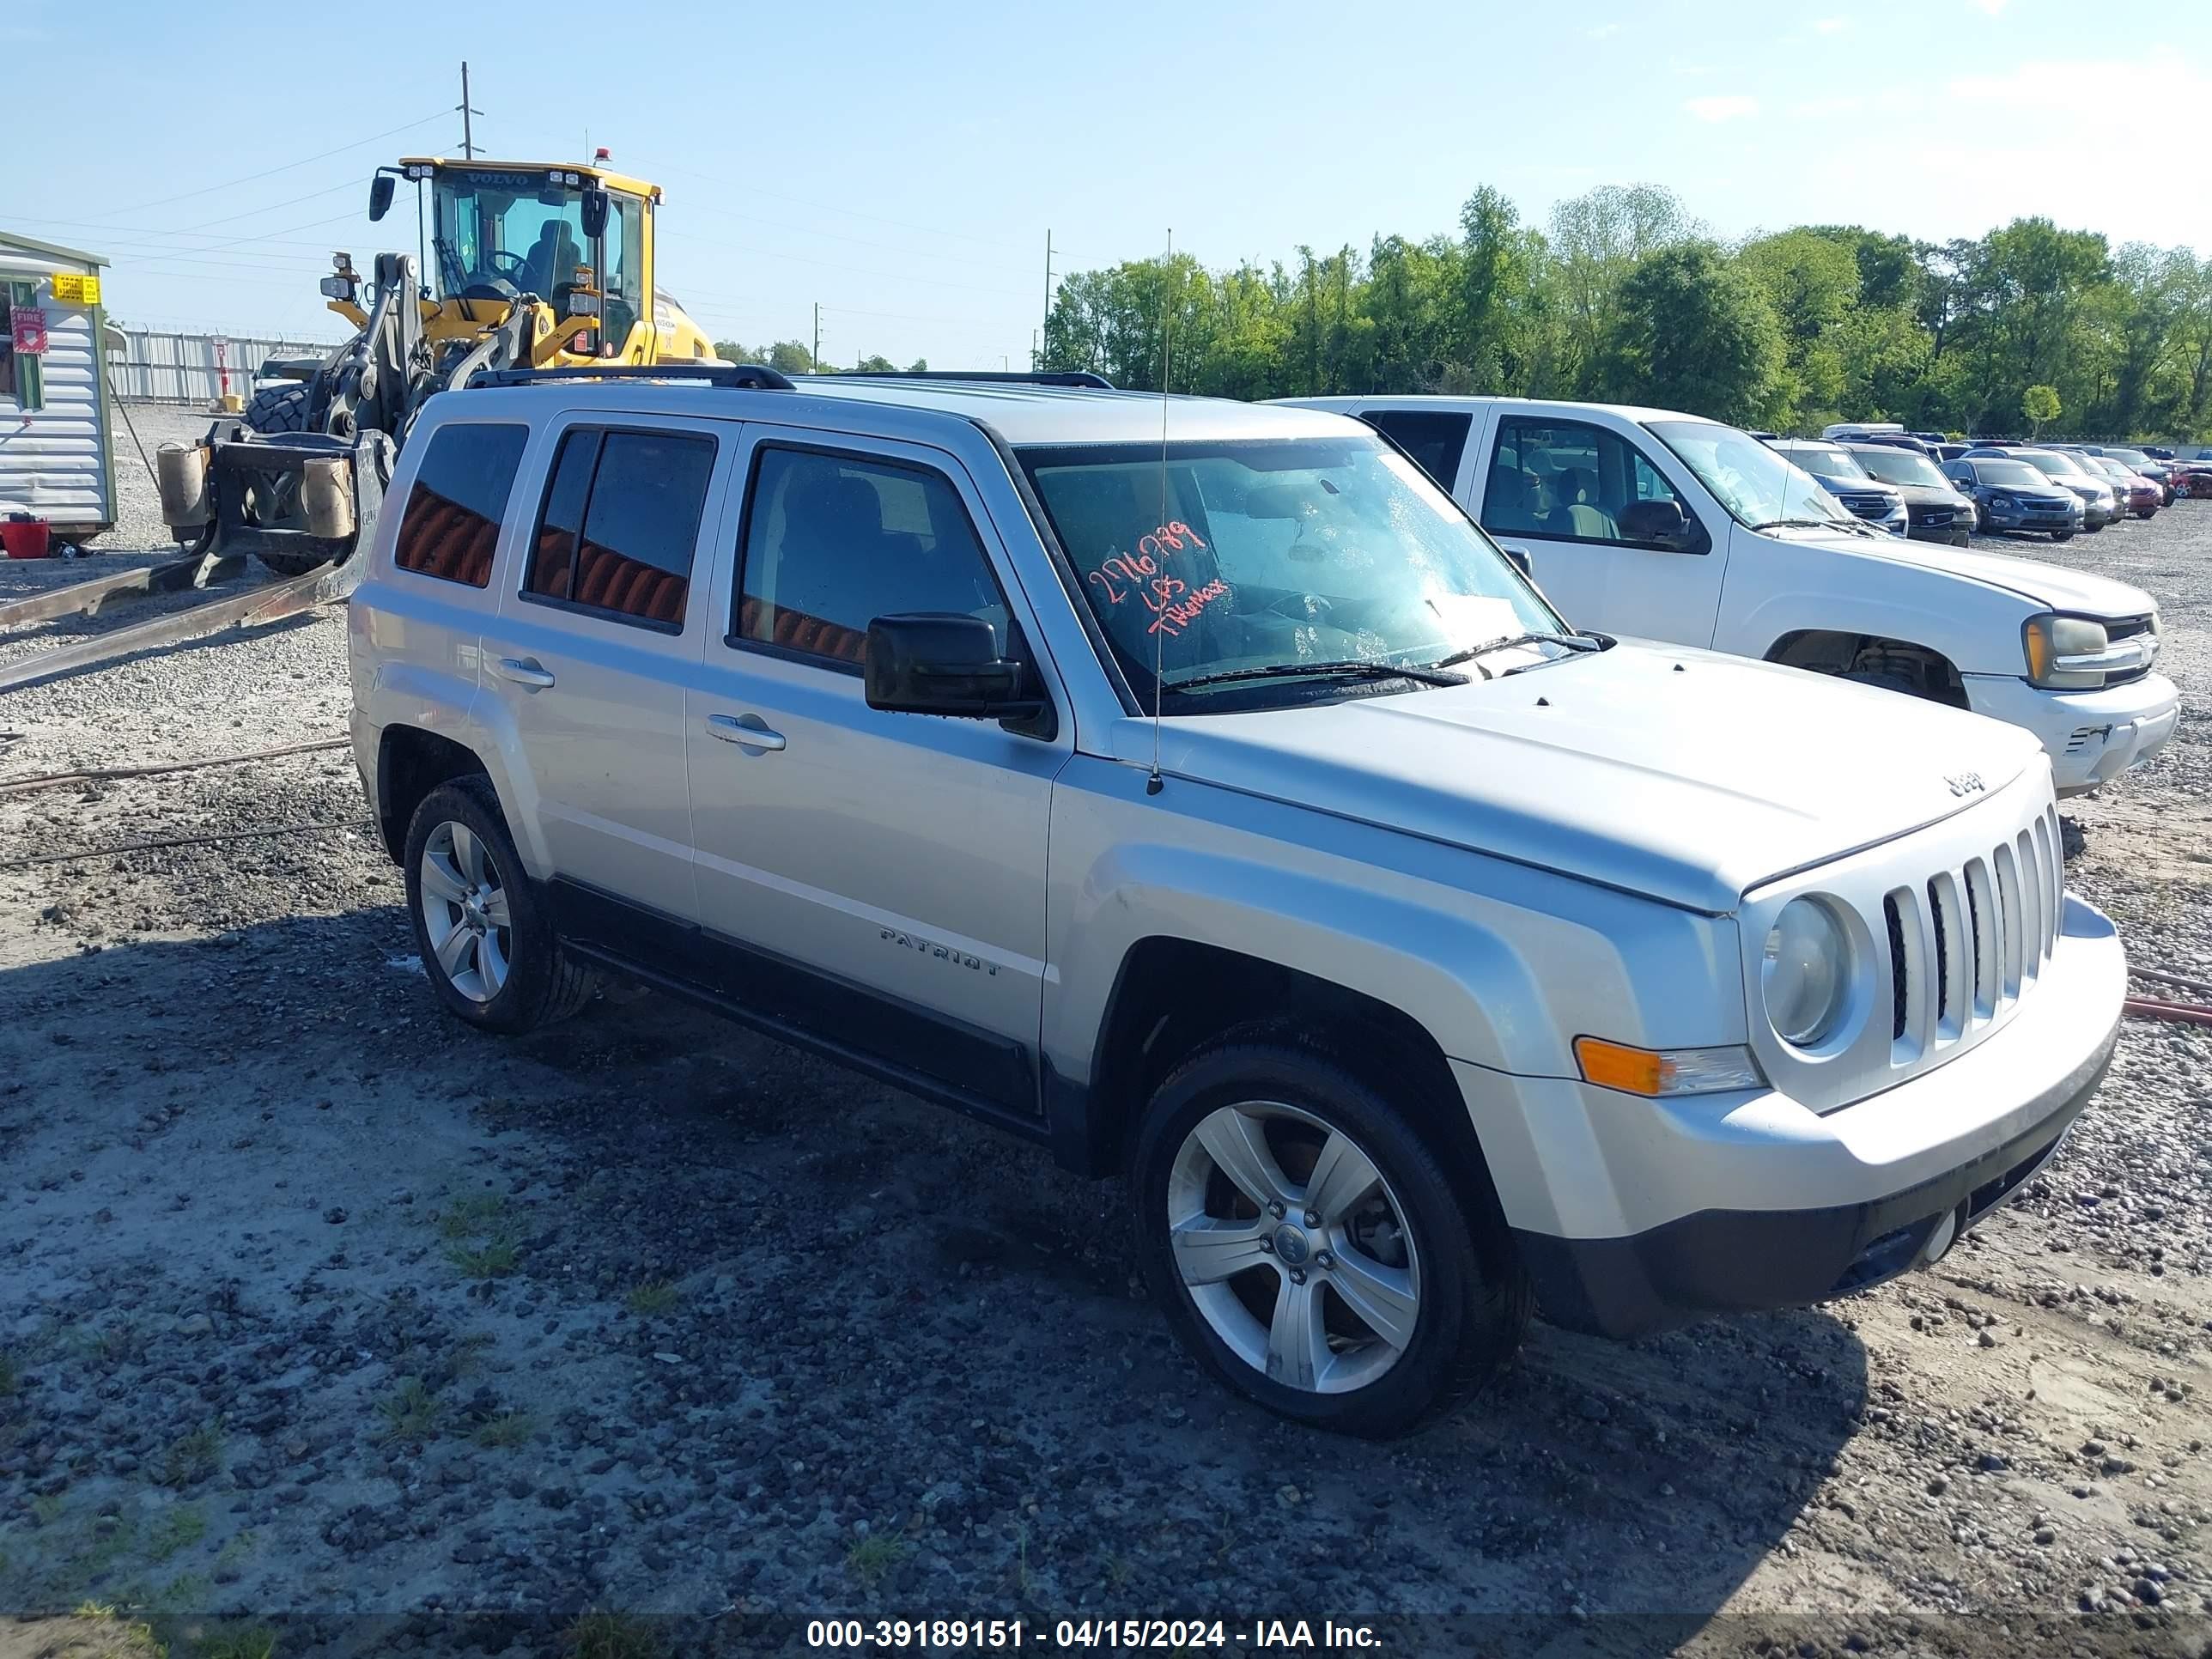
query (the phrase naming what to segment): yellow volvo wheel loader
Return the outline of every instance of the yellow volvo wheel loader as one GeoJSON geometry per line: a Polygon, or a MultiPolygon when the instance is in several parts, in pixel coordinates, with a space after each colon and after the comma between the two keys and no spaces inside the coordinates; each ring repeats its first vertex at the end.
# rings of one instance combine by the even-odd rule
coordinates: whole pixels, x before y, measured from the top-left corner
{"type": "Polygon", "coordinates": [[[255,392],[240,416],[216,422],[203,446],[165,449],[159,460],[164,516],[183,543],[210,562],[251,554],[288,577],[344,561],[371,535],[394,458],[418,409],[431,395],[489,371],[716,362],[710,342],[655,279],[659,186],[611,171],[603,149],[593,166],[415,157],[377,170],[371,181],[369,219],[385,220],[402,179],[416,186],[417,251],[379,253],[366,276],[341,252],[320,286],[330,309],[355,326],[354,336],[324,358],[269,362],[261,373],[280,381],[255,392]]]}

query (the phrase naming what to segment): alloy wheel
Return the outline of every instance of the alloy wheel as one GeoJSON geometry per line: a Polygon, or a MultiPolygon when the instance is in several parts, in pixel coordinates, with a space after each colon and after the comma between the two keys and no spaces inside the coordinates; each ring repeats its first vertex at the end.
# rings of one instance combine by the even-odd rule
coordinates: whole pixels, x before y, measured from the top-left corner
{"type": "Polygon", "coordinates": [[[1373,1161],[1352,1137],[1307,1112],[1279,1102],[1251,1101],[1218,1108],[1200,1121],[1184,1139],[1169,1176],[1166,1217],[1172,1258],[1196,1309],[1218,1338],[1238,1357],[1279,1384],[1309,1392],[1333,1395],[1365,1387],[1392,1369],[1412,1343],[1422,1307],[1419,1256],[1402,1206],[1373,1161]]]}
{"type": "Polygon", "coordinates": [[[465,998],[479,1004],[493,1001],[507,981],[511,962],[511,924],[508,900],[502,877],[482,837],[464,824],[450,821],[440,823],[427,840],[418,870],[419,906],[426,939],[448,982],[465,998]]]}

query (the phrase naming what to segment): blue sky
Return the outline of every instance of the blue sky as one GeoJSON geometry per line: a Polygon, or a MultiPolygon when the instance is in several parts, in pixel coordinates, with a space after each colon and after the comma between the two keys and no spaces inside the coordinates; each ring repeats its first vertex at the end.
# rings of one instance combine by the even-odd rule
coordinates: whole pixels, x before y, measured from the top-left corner
{"type": "Polygon", "coordinates": [[[819,300],[825,356],[1021,367],[1043,310],[1046,230],[1065,270],[1178,246],[1215,265],[1449,228],[1470,190],[1492,182],[1540,222],[1554,201],[1611,181],[1664,184],[1723,238],[1796,222],[1852,222],[1940,240],[2036,212],[2112,238],[2212,247],[2212,5],[2106,0],[2088,24],[2067,0],[1823,0],[1799,6],[1719,0],[1583,0],[1540,7],[1406,0],[1396,5],[996,4],[535,3],[525,26],[484,10],[5,0],[0,43],[15,69],[0,136],[0,227],[110,254],[112,312],[161,325],[338,334],[313,289],[331,251],[402,245],[364,213],[370,167],[405,152],[459,152],[458,58],[471,58],[480,147],[517,160],[580,157],[588,141],[665,188],[660,276],[712,333],[753,343],[809,335],[819,300]]]}

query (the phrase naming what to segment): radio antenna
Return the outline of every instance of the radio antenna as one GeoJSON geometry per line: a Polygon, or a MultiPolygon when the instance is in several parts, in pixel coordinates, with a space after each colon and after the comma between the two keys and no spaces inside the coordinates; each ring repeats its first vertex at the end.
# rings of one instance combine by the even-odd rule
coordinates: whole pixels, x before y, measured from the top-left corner
{"type": "MultiPolygon", "coordinates": [[[[1171,340],[1173,310],[1170,288],[1172,282],[1172,228],[1169,228],[1162,289],[1163,359],[1161,389],[1161,455],[1159,476],[1160,503],[1157,523],[1164,527],[1170,521],[1168,458],[1169,384],[1171,364],[1171,340]]],[[[1152,629],[1155,642],[1155,667],[1152,719],[1152,762],[1146,788],[1148,795],[1156,795],[1164,787],[1159,763],[1165,629],[1161,616],[1155,614],[1152,629]]]]}

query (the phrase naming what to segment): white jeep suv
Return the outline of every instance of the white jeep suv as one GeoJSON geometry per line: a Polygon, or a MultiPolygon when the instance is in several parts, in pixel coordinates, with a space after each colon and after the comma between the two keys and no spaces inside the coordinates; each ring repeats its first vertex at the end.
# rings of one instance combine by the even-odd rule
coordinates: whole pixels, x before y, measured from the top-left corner
{"type": "Polygon", "coordinates": [[[1076,1171],[1126,1176],[1141,1270],[1189,1352],[1228,1383],[1291,1418],[1363,1434],[1398,1432],[1470,1389],[1512,1352],[1533,1303],[1565,1324],[1620,1336],[1719,1312],[1818,1302],[1932,1260],[2049,1158],[2108,1063],[2125,975],[2112,927],[2063,889],[2050,763],[2026,733],[1963,711],[1699,650],[1641,647],[1571,629],[1449,496],[1371,429],[1334,414],[983,379],[814,379],[714,367],[592,378],[519,376],[432,398],[411,434],[349,612],[356,753],[440,1000],[464,1021],[514,1033],[580,1006],[603,968],[689,999],[1041,1143],[1076,1171]]]}
{"type": "Polygon", "coordinates": [[[1711,648],[1864,681],[1990,715],[2033,732],[2049,753],[2061,797],[2089,792],[2150,757],[2169,739],[2179,720],[2179,692],[2154,670],[2160,639],[2152,598],[2128,583],[2020,557],[1872,533],[1788,458],[1735,428],[1688,415],[1622,406],[1486,398],[1372,396],[1288,400],[1355,415],[1401,443],[1491,532],[1576,625],[1711,648]]]}

